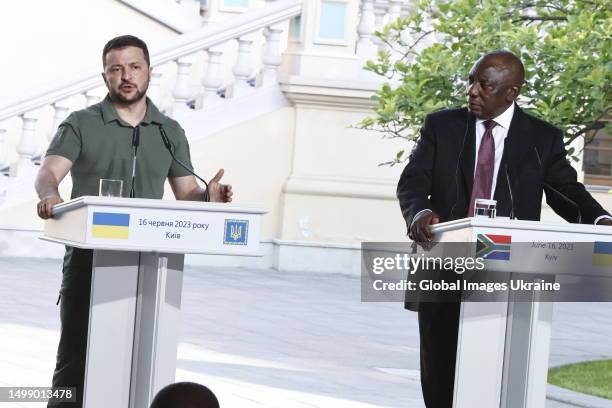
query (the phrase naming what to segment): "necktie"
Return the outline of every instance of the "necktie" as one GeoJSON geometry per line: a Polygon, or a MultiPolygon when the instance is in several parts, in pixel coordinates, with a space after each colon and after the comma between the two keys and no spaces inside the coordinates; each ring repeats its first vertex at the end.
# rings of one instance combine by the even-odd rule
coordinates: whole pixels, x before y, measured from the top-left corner
{"type": "Polygon", "coordinates": [[[495,145],[492,132],[493,128],[498,124],[492,120],[488,120],[483,123],[485,130],[480,146],[478,154],[477,163],[472,192],[469,205],[468,217],[472,217],[474,210],[474,203],[476,199],[491,199],[491,193],[494,170],[495,158],[495,145]]]}

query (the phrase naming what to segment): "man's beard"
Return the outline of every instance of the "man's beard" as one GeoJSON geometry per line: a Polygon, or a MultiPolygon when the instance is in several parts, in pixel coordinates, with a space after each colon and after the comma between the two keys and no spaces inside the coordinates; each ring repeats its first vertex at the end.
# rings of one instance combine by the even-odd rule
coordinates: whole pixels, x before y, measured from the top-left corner
{"type": "Polygon", "coordinates": [[[141,91],[136,85],[130,84],[137,90],[133,96],[127,98],[120,93],[109,87],[109,92],[110,98],[113,102],[121,105],[128,106],[138,102],[145,97],[149,84],[148,80],[144,85],[144,89],[141,91]]]}

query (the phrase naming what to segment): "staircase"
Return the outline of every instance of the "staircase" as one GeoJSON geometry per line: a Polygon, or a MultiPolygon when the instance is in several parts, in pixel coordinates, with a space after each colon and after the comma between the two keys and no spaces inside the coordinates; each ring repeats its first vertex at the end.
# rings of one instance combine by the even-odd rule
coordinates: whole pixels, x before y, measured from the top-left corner
{"type": "MultiPolygon", "coordinates": [[[[279,66],[290,66],[293,62],[282,52],[290,49],[302,51],[304,39],[295,37],[302,29],[299,18],[306,3],[312,11],[311,0],[265,0],[262,7],[249,10],[213,24],[206,22],[207,12],[225,10],[214,1],[202,2],[203,25],[173,39],[163,48],[151,51],[152,72],[148,95],[161,110],[180,121],[191,141],[288,105],[288,101],[281,90],[279,80],[279,66]]],[[[41,158],[57,127],[70,112],[99,102],[107,92],[98,70],[93,70],[68,82],[54,85],[0,106],[0,210],[34,199],[33,182],[41,158]]],[[[383,47],[372,35],[375,29],[380,29],[384,23],[407,11],[407,2],[400,0],[363,0],[355,11],[356,27],[353,45],[347,44],[353,59],[359,65],[366,59],[374,57],[377,50],[383,47]]],[[[162,14],[154,8],[164,2],[176,3],[176,12],[195,14],[193,3],[201,3],[193,0],[158,0],[145,2],[138,0],[121,0],[145,14],[162,14]]],[[[63,189],[71,187],[68,177],[63,184],[63,189]]]]}
{"type": "MultiPolygon", "coordinates": [[[[231,107],[237,101],[247,98],[273,94],[270,89],[277,88],[277,100],[283,101],[278,95],[278,68],[281,62],[281,37],[286,34],[290,19],[301,14],[303,0],[286,0],[277,2],[271,1],[264,7],[252,10],[218,24],[199,28],[174,39],[162,49],[151,51],[152,72],[148,95],[168,115],[189,119],[193,114],[219,111],[222,106],[231,107]]],[[[34,197],[32,185],[40,158],[58,126],[72,110],[79,109],[99,102],[107,92],[98,69],[72,81],[40,90],[35,94],[0,106],[0,206],[12,206],[34,197]]],[[[280,106],[277,102],[268,109],[280,106]]],[[[225,125],[232,125],[235,121],[230,121],[225,125]]]]}
{"type": "MultiPolygon", "coordinates": [[[[400,169],[377,166],[403,147],[392,141],[380,141],[380,133],[356,129],[352,126],[371,111],[371,94],[381,86],[379,80],[362,69],[365,60],[375,58],[377,51],[386,48],[372,34],[384,24],[408,11],[408,0],[329,1],[325,0],[250,0],[249,4],[259,6],[213,21],[215,11],[230,12],[221,6],[226,0],[209,0],[202,18],[203,25],[168,40],[162,48],[151,47],[152,72],[148,95],[160,109],[177,120],[185,130],[192,149],[192,161],[202,175],[210,175],[220,167],[225,167],[227,180],[233,184],[239,203],[255,203],[270,210],[262,226],[264,258],[253,260],[210,258],[189,261],[267,268],[358,273],[360,267],[358,242],[366,240],[389,241],[403,239],[405,230],[397,220],[397,205],[394,192],[400,169]],[[363,218],[363,214],[379,214],[376,218],[363,218]]],[[[59,125],[69,113],[100,101],[107,93],[97,68],[67,82],[54,85],[0,106],[0,212],[0,255],[16,255],[25,251],[32,256],[60,256],[58,250],[37,240],[42,223],[34,214],[36,198],[33,186],[38,163],[59,125]]],[[[60,193],[66,198],[71,186],[69,176],[60,184],[60,193]]]]}
{"type": "MultiPolygon", "coordinates": [[[[211,258],[189,261],[285,270],[360,273],[360,241],[404,241],[405,233],[394,194],[401,167],[377,166],[400,150],[411,150],[402,140],[382,140],[377,132],[354,129],[354,124],[371,112],[371,94],[381,86],[379,79],[362,69],[364,62],[387,48],[372,35],[386,23],[409,12],[411,0],[249,0],[250,9],[227,8],[226,0],[200,1],[200,16],[192,0],[117,0],[124,3],[181,34],[168,39],[162,48],[151,48],[152,73],[148,95],[159,108],[183,125],[192,150],[192,162],[204,177],[225,166],[227,180],[233,184],[238,203],[254,203],[270,210],[262,223],[265,257],[257,260],[211,258]],[[187,13],[191,26],[155,9],[162,3],[179,13],[187,13]]],[[[107,94],[98,68],[63,83],[55,84],[0,106],[0,255],[61,256],[59,247],[42,245],[38,238],[42,222],[35,215],[36,195],[33,186],[39,161],[59,125],[69,113],[100,101],[107,94]]],[[[612,195],[601,193],[597,198],[608,209],[612,204],[612,195]]],[[[68,176],[59,187],[63,197],[68,196],[71,181],[68,176]]],[[[548,207],[544,206],[543,220],[558,221],[548,207]]]]}

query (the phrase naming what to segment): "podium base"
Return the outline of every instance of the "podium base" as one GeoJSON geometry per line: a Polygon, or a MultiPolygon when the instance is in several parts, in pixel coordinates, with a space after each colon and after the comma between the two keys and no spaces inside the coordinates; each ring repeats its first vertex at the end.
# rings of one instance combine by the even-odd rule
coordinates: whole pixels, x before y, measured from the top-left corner
{"type": "Polygon", "coordinates": [[[157,391],[174,381],[175,376],[184,260],[185,255],[118,251],[94,250],[84,395],[84,408],[119,407],[148,407],[157,391]]]}

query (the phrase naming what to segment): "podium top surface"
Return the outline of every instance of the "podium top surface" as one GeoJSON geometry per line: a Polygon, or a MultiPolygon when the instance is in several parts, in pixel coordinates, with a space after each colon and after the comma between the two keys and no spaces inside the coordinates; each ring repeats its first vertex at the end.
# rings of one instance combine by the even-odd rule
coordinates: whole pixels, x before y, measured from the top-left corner
{"type": "Polygon", "coordinates": [[[263,214],[268,213],[264,209],[253,207],[245,207],[224,203],[193,201],[172,200],[133,198],[90,196],[83,196],[52,207],[54,216],[83,207],[90,205],[101,206],[129,208],[186,210],[191,211],[208,211],[230,213],[263,214]]]}
{"type": "Polygon", "coordinates": [[[112,197],[83,196],[54,207],[53,217],[46,220],[43,239],[49,241],[80,248],[127,251],[262,256],[260,248],[261,217],[268,211],[260,208],[238,206],[234,204],[205,202],[112,197]]]}
{"type": "Polygon", "coordinates": [[[512,220],[506,217],[489,218],[481,217],[475,217],[473,218],[465,218],[442,223],[431,226],[431,231],[435,234],[469,228],[489,228],[530,231],[540,231],[579,234],[610,236],[612,235],[612,227],[606,226],[583,224],[571,224],[573,223],[561,224],[549,223],[538,221],[519,220],[515,219],[512,220]]]}

